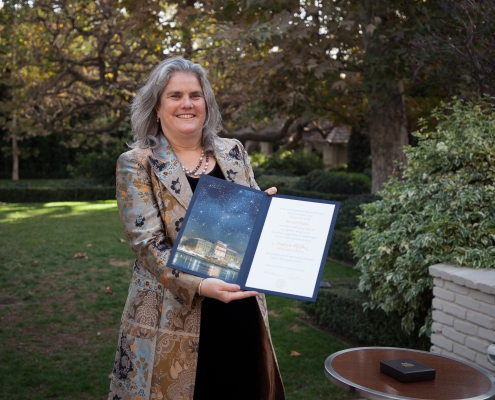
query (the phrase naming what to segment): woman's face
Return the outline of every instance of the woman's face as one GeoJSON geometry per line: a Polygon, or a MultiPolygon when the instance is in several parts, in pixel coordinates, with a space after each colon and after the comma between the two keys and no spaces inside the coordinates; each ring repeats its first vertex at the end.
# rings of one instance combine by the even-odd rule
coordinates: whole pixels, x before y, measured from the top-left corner
{"type": "Polygon", "coordinates": [[[186,73],[176,73],[172,75],[161,96],[160,105],[156,110],[164,133],[168,139],[175,143],[180,142],[189,141],[195,137],[201,140],[202,131],[206,116],[206,105],[203,92],[199,81],[195,75],[186,73]]]}

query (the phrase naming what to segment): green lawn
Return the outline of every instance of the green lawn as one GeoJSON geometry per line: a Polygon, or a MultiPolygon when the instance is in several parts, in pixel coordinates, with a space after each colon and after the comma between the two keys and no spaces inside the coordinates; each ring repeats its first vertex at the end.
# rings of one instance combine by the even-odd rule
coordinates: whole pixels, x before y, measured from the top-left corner
{"type": "MultiPolygon", "coordinates": [[[[0,338],[0,399],[105,399],[109,384],[108,375],[112,369],[120,319],[132,271],[132,254],[126,243],[119,241],[123,236],[115,201],[32,204],[11,204],[0,206],[0,338]],[[70,259],[77,253],[86,253],[87,258],[70,259]]],[[[328,355],[347,346],[324,332],[309,326],[299,318],[302,314],[298,300],[269,296],[271,330],[284,381],[289,399],[346,399],[348,395],[330,383],[323,375],[323,362],[328,355]],[[296,351],[300,356],[291,356],[291,351],[296,351]]],[[[328,261],[324,275],[326,279],[357,275],[354,269],[328,261]]]]}

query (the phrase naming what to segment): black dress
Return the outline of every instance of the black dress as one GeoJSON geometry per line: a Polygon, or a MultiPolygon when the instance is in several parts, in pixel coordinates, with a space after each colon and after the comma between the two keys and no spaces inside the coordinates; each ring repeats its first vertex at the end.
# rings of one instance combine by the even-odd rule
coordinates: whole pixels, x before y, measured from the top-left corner
{"type": "MultiPolygon", "coordinates": [[[[260,383],[260,327],[257,303],[255,297],[224,303],[215,299],[205,297],[202,303],[199,349],[194,395],[194,400],[226,399],[247,400],[259,400],[261,396],[260,383]]],[[[214,169],[208,175],[222,179],[225,179],[217,163],[214,169]]],[[[198,179],[187,176],[193,193],[197,185],[198,179]]]]}

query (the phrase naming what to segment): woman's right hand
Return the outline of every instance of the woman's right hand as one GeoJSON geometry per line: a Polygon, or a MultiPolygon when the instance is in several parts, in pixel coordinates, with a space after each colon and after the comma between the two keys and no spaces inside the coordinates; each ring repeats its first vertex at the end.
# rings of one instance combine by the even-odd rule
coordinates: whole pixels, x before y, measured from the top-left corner
{"type": "Polygon", "coordinates": [[[257,296],[259,292],[253,291],[242,291],[239,285],[227,283],[219,279],[213,278],[204,279],[201,285],[201,295],[219,300],[225,303],[229,303],[230,301],[243,299],[245,298],[257,296]]]}

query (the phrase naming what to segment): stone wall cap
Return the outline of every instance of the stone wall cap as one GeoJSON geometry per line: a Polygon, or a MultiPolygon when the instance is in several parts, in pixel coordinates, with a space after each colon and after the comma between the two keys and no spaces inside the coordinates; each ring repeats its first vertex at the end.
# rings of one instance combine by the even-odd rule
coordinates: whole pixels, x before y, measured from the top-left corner
{"type": "Polygon", "coordinates": [[[436,264],[429,267],[429,271],[430,275],[458,283],[462,283],[466,286],[490,294],[495,294],[495,268],[483,269],[476,269],[464,267],[457,267],[447,264],[436,264]]]}

